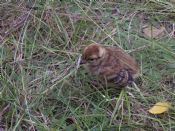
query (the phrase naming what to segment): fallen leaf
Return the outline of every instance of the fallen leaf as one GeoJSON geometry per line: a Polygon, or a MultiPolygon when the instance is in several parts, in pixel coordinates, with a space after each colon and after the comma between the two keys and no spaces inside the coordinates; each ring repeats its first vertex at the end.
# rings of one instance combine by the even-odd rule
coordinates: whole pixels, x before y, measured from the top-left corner
{"type": "Polygon", "coordinates": [[[157,103],[156,103],[153,107],[149,109],[149,113],[154,114],[160,114],[165,112],[169,110],[168,109],[171,107],[171,103],[167,102],[159,102],[157,103]]]}
{"type": "Polygon", "coordinates": [[[153,38],[157,38],[164,34],[165,28],[166,27],[162,26],[159,28],[158,28],[151,26],[146,26],[143,30],[143,32],[146,37],[153,38]]]}

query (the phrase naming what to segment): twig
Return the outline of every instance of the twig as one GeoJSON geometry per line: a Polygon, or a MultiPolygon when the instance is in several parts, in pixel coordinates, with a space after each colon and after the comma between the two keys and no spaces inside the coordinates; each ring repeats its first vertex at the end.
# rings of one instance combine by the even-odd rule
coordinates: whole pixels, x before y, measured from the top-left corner
{"type": "Polygon", "coordinates": [[[3,114],[9,109],[10,105],[9,103],[0,113],[0,122],[1,122],[3,114]]]}
{"type": "Polygon", "coordinates": [[[133,49],[125,51],[128,53],[138,52],[144,50],[146,48],[150,47],[152,45],[146,45],[133,49]]]}

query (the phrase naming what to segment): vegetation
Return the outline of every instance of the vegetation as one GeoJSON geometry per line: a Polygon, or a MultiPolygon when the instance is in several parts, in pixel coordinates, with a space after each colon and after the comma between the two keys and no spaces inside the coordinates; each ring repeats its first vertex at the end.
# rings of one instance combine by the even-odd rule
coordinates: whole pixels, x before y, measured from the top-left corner
{"type": "Polygon", "coordinates": [[[175,3],[165,0],[127,0],[110,1],[102,0],[97,1],[81,0],[75,0],[71,1],[67,0],[38,0],[36,1],[4,1],[0,2],[0,82],[0,130],[88,130],[92,131],[107,130],[121,130],[125,131],[130,130],[175,130],[175,102],[175,44],[174,33],[175,29],[174,25],[175,3]],[[109,46],[115,46],[120,47],[131,53],[137,60],[140,64],[141,76],[140,78],[142,82],[136,83],[136,87],[128,87],[120,90],[103,87],[99,84],[100,89],[93,85],[93,77],[87,73],[87,71],[79,65],[79,61],[83,47],[92,42],[97,42],[109,46]],[[172,107],[169,111],[159,115],[150,114],[148,111],[155,103],[162,101],[167,101],[172,103],[172,107]],[[155,35],[148,27],[156,28],[158,35],[155,35]],[[149,30],[153,33],[150,37],[149,30]],[[161,26],[165,29],[160,31],[161,26]]]}

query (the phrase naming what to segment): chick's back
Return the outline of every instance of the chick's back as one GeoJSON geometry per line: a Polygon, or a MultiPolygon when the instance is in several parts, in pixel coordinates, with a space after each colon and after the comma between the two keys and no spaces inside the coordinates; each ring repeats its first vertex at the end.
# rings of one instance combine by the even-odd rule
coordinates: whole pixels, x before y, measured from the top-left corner
{"type": "Polygon", "coordinates": [[[134,58],[132,57],[123,50],[119,48],[115,48],[105,47],[106,49],[106,54],[102,61],[98,66],[98,69],[95,69],[94,72],[96,74],[103,79],[104,78],[109,81],[116,83],[125,84],[129,81],[131,80],[131,81],[138,76],[139,70],[138,65],[134,58]]]}

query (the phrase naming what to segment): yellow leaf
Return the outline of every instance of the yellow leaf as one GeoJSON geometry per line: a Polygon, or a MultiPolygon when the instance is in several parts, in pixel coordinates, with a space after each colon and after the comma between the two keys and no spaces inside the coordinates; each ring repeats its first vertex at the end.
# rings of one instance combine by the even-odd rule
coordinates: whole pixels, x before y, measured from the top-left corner
{"type": "Polygon", "coordinates": [[[167,102],[159,102],[157,103],[153,106],[153,107],[149,109],[149,112],[152,114],[160,114],[165,112],[169,110],[168,109],[171,107],[171,103],[167,102]]]}

